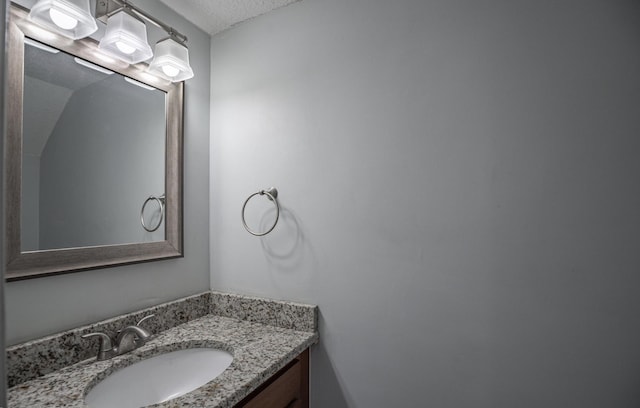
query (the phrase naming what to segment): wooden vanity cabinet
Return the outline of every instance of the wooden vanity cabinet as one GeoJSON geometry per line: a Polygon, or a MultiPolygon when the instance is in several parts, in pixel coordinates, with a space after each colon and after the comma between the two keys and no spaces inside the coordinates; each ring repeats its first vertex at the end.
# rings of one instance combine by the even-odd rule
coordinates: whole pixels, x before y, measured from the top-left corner
{"type": "Polygon", "coordinates": [[[309,350],[307,349],[277,373],[270,378],[243,400],[234,407],[238,408],[309,408],[309,350]]]}

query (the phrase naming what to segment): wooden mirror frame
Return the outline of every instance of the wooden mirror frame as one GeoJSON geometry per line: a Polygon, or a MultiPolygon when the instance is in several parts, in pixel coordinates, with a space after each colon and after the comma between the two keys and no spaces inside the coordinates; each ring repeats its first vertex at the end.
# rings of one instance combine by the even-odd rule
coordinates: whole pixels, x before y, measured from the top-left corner
{"type": "Polygon", "coordinates": [[[106,63],[99,52],[97,42],[89,38],[75,41],[36,26],[27,19],[28,10],[11,3],[8,28],[7,101],[7,130],[5,144],[6,228],[6,281],[12,281],[99,268],[179,257],[183,256],[183,117],[184,83],[172,83],[146,73],[147,65],[143,63],[132,65],[117,61],[106,63]],[[165,240],[154,242],[81,247],[22,252],[21,245],[22,142],[23,92],[24,83],[24,36],[29,37],[63,51],[114,71],[166,92],[166,142],[165,173],[165,240]]]}

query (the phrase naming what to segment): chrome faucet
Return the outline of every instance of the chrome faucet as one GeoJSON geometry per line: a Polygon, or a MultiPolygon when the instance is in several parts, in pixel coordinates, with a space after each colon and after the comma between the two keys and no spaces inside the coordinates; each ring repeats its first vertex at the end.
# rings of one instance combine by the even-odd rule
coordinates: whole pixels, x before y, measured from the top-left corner
{"type": "Polygon", "coordinates": [[[156,316],[154,314],[146,316],[135,325],[128,326],[118,332],[114,346],[112,337],[104,333],[98,332],[90,333],[80,336],[83,338],[100,337],[100,345],[97,357],[97,361],[105,360],[127,353],[144,345],[151,336],[151,333],[140,326],[141,323],[150,318],[156,316]]]}

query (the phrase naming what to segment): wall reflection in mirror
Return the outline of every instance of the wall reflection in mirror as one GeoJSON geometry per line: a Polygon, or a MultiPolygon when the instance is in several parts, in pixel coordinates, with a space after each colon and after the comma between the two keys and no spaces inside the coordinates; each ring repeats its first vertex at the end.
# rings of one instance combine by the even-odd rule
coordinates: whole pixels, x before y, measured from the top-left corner
{"type": "Polygon", "coordinates": [[[165,240],[165,229],[162,223],[160,201],[154,199],[148,202],[142,215],[147,226],[161,225],[153,232],[146,231],[141,222],[141,209],[149,196],[163,196],[165,187],[165,92],[134,81],[125,81],[125,76],[25,37],[24,64],[23,144],[21,219],[22,251],[26,251],[160,241],[165,240]]]}

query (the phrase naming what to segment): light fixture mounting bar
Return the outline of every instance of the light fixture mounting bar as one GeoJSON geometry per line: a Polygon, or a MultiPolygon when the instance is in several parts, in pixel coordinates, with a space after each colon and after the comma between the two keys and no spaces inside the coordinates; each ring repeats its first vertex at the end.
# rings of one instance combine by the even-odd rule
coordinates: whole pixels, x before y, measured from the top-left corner
{"type": "Polygon", "coordinates": [[[188,39],[186,35],[182,34],[173,28],[167,25],[133,4],[127,0],[97,0],[96,7],[95,18],[105,23],[106,23],[107,18],[116,12],[123,9],[123,8],[128,9],[143,19],[162,29],[169,34],[170,37],[176,40],[180,43],[185,43],[188,39]]]}

